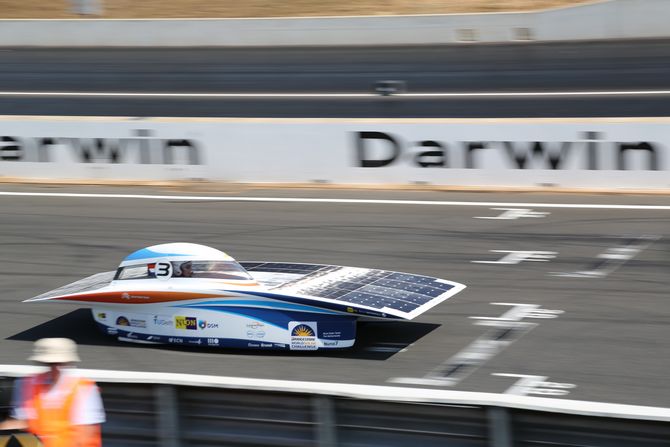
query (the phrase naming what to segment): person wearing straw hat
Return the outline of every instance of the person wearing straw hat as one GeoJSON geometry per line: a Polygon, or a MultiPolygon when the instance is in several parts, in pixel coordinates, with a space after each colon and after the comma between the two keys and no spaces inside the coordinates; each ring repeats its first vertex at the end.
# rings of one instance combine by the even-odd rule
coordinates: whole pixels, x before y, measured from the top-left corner
{"type": "Polygon", "coordinates": [[[80,361],[75,342],[66,338],[43,338],[35,342],[33,353],[28,359],[48,368],[46,372],[26,378],[18,382],[14,392],[12,418],[15,424],[21,424],[29,431],[39,437],[45,447],[98,447],[102,445],[100,426],[106,419],[99,390],[94,382],[77,374],[72,364],[80,361]]]}

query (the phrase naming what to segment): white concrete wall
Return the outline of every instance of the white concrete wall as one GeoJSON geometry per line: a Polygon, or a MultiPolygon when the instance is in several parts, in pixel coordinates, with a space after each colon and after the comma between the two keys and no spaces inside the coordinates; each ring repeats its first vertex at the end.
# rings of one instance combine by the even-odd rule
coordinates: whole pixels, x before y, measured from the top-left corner
{"type": "Polygon", "coordinates": [[[113,118],[57,117],[8,117],[0,117],[0,177],[16,177],[26,179],[91,179],[160,180],[199,179],[247,183],[312,183],[391,185],[422,183],[441,186],[522,187],[553,186],[571,188],[636,189],[670,189],[670,118],[518,119],[240,119],[233,118],[205,119],[156,118],[141,120],[113,118]]]}
{"type": "Polygon", "coordinates": [[[670,36],[670,27],[667,23],[670,13],[670,0],[609,0],[570,8],[524,13],[405,16],[388,16],[262,19],[107,20],[93,19],[51,20],[0,20],[0,46],[67,46],[80,47],[103,46],[267,46],[440,44],[464,42],[504,42],[529,39],[542,41],[666,37],[670,36]]]}

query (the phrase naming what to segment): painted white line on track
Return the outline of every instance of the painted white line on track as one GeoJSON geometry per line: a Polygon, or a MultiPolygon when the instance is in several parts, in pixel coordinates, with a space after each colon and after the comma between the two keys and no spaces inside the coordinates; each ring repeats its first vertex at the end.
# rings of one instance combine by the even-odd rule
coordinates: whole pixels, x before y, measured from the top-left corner
{"type": "Polygon", "coordinates": [[[19,92],[7,91],[0,91],[0,96],[54,97],[128,97],[151,98],[343,98],[374,97],[379,95],[372,93],[200,93],[196,92],[190,93],[144,92],[87,92],[43,91],[23,91],[19,92]]]}
{"type": "Polygon", "coordinates": [[[397,377],[388,379],[387,382],[393,383],[445,387],[456,385],[528,332],[539,325],[537,323],[521,321],[528,318],[541,319],[549,319],[556,318],[564,312],[562,310],[542,309],[538,304],[510,303],[490,303],[494,305],[514,306],[499,317],[469,317],[476,320],[475,325],[488,327],[492,328],[467,346],[434,368],[422,377],[397,377]]]}
{"type": "Polygon", "coordinates": [[[578,385],[570,383],[550,382],[545,380],[549,378],[545,376],[505,373],[493,373],[494,376],[511,377],[520,379],[503,393],[507,394],[518,395],[522,396],[527,395],[558,396],[564,396],[569,394],[569,390],[574,388],[578,385]]]}
{"type": "Polygon", "coordinates": [[[287,203],[320,203],[343,204],[377,204],[400,205],[449,206],[471,206],[486,207],[499,206],[576,209],[602,209],[625,210],[651,210],[670,211],[670,205],[637,205],[615,204],[581,204],[559,203],[532,203],[498,202],[450,201],[413,200],[391,199],[345,199],[323,198],[275,197],[247,197],[213,196],[165,195],[131,194],[76,193],[15,192],[11,191],[0,191],[0,196],[35,197],[88,198],[168,200],[199,201],[226,202],[264,202],[287,203]]]}
{"type": "Polygon", "coordinates": [[[401,93],[385,96],[373,92],[367,93],[280,93],[276,92],[258,93],[215,93],[193,92],[189,93],[149,92],[87,92],[65,91],[0,91],[0,96],[29,97],[127,97],[150,98],[362,98],[379,97],[434,98],[470,98],[485,97],[489,98],[502,97],[583,97],[606,96],[649,96],[670,95],[670,90],[607,90],[605,91],[545,91],[529,92],[525,91],[509,92],[434,92],[412,93],[401,93]]]}
{"type": "Polygon", "coordinates": [[[616,91],[551,91],[529,92],[487,92],[435,93],[406,93],[394,95],[395,96],[426,97],[452,97],[456,98],[461,97],[578,97],[601,96],[645,96],[670,95],[670,90],[645,90],[637,91],[633,90],[621,91],[616,91]]]}

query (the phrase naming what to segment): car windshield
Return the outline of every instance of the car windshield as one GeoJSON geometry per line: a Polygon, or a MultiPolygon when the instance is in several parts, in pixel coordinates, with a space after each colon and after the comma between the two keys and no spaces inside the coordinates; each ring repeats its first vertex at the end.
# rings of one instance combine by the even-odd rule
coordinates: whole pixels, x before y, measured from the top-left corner
{"type": "Polygon", "coordinates": [[[139,265],[129,266],[123,267],[118,269],[116,275],[114,279],[117,280],[144,279],[150,278],[155,276],[149,274],[147,264],[143,264],[139,265]]]}
{"type": "Polygon", "coordinates": [[[171,273],[169,265],[158,263],[141,264],[119,268],[114,279],[119,280],[144,279],[155,278],[158,276],[162,276],[182,278],[201,278],[235,280],[251,280],[252,278],[249,274],[240,264],[235,261],[174,261],[170,263],[171,265],[171,273]]]}
{"type": "Polygon", "coordinates": [[[183,277],[204,278],[215,279],[238,280],[248,280],[252,279],[246,270],[235,261],[176,261],[172,263],[172,277],[183,277]]]}

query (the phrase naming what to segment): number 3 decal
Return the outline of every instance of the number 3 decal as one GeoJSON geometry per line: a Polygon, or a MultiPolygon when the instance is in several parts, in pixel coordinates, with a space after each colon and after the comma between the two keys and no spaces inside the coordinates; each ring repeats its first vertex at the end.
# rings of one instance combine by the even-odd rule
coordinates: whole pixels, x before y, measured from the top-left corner
{"type": "Polygon", "coordinates": [[[161,280],[165,280],[169,279],[172,275],[172,264],[168,261],[158,261],[155,266],[155,272],[156,278],[161,280]]]}

